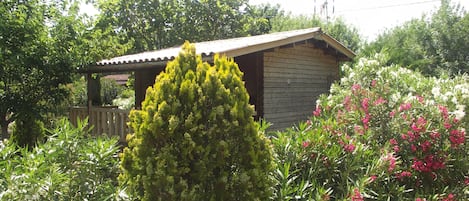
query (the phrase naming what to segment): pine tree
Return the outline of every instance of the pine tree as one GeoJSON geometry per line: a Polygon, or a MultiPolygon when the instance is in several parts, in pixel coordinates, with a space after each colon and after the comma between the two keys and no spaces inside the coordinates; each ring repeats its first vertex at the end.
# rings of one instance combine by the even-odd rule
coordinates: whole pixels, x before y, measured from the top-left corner
{"type": "Polygon", "coordinates": [[[130,125],[135,132],[127,136],[128,144],[122,155],[122,173],[119,178],[122,183],[128,186],[128,192],[134,199],[146,200],[266,200],[271,195],[269,174],[272,169],[271,149],[266,138],[258,130],[252,116],[254,112],[253,108],[249,103],[249,97],[242,80],[242,73],[232,59],[215,55],[213,66],[205,62],[195,52],[195,47],[186,42],[181,53],[174,61],[168,63],[165,71],[158,76],[153,87],[147,88],[146,97],[142,104],[142,110],[133,110],[130,115],[130,125]]]}

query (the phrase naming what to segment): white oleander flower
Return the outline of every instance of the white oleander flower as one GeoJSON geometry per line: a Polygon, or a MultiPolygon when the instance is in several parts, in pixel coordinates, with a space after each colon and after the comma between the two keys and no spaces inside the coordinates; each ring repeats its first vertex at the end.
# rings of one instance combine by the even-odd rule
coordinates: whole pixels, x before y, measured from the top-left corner
{"type": "Polygon", "coordinates": [[[458,101],[456,97],[454,95],[451,100],[456,106],[458,103],[458,101]]]}
{"type": "Polygon", "coordinates": [[[400,102],[398,101],[402,98],[401,97],[400,93],[395,93],[391,95],[391,102],[395,104],[395,103],[400,102]]]}
{"type": "Polygon", "coordinates": [[[464,118],[465,114],[464,108],[465,110],[465,105],[457,105],[456,107],[456,111],[455,111],[451,113],[455,115],[455,119],[460,120],[463,118],[464,118]]]}
{"type": "Polygon", "coordinates": [[[348,78],[346,77],[342,77],[340,81],[343,85],[344,84],[348,82],[348,78]]]}
{"type": "Polygon", "coordinates": [[[441,95],[440,90],[440,88],[439,87],[435,87],[431,90],[431,94],[432,93],[434,97],[439,97],[441,95]]]}
{"type": "Polygon", "coordinates": [[[319,106],[321,104],[321,100],[319,99],[316,100],[316,105],[319,106]]]}

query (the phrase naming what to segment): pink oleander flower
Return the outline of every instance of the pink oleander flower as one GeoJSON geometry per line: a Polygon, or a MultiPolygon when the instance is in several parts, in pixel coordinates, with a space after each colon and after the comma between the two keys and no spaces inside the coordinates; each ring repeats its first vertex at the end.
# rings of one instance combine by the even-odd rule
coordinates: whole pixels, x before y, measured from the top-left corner
{"type": "Polygon", "coordinates": [[[450,195],[449,193],[447,197],[442,200],[444,201],[455,201],[456,200],[454,194],[450,193],[450,195]]]}
{"type": "Polygon", "coordinates": [[[405,120],[407,120],[407,114],[403,113],[402,115],[401,113],[401,118],[405,120]]]}
{"type": "Polygon", "coordinates": [[[408,136],[405,134],[401,134],[401,139],[406,140],[408,139],[408,136]]]}
{"type": "Polygon", "coordinates": [[[418,95],[416,96],[417,100],[421,103],[424,103],[424,98],[422,96],[418,95]]]}
{"type": "Polygon", "coordinates": [[[411,129],[415,132],[420,132],[425,131],[427,122],[424,117],[419,117],[413,124],[412,122],[411,129]]]}
{"type": "Polygon", "coordinates": [[[344,148],[346,152],[353,153],[353,152],[355,149],[355,145],[351,143],[350,144],[344,145],[344,148]]]}
{"type": "Polygon", "coordinates": [[[456,148],[462,144],[464,144],[465,140],[465,131],[463,130],[453,130],[449,132],[451,133],[450,134],[449,139],[450,139],[451,145],[452,148],[456,148]]]}
{"type": "Polygon", "coordinates": [[[351,101],[351,97],[350,96],[346,96],[344,99],[343,104],[346,110],[349,111],[350,111],[350,107],[351,109],[350,105],[351,101]]]}
{"type": "Polygon", "coordinates": [[[430,150],[431,146],[431,143],[427,140],[425,141],[423,143],[422,142],[420,146],[421,146],[423,152],[428,152],[426,151],[430,150]]]}
{"type": "Polygon", "coordinates": [[[389,115],[392,119],[395,115],[395,111],[391,111],[389,114],[389,115]]]}
{"type": "Polygon", "coordinates": [[[438,131],[433,131],[430,135],[431,139],[436,140],[440,138],[441,137],[440,133],[436,132],[438,131]]]}
{"type": "Polygon", "coordinates": [[[389,159],[389,163],[388,172],[392,172],[395,168],[396,164],[396,159],[394,156],[389,159]]]}
{"type": "Polygon", "coordinates": [[[445,106],[439,105],[438,107],[440,111],[440,112],[444,119],[447,119],[449,115],[448,110],[445,106]]]}
{"type": "Polygon", "coordinates": [[[435,170],[444,169],[446,166],[444,162],[440,160],[442,160],[443,159],[440,159],[436,160],[431,162],[433,162],[432,165],[432,169],[435,170]]]}
{"type": "Polygon", "coordinates": [[[399,111],[403,111],[411,109],[411,103],[402,103],[400,106],[399,111]]]}
{"type": "Polygon", "coordinates": [[[407,171],[403,171],[402,173],[401,171],[401,176],[406,177],[410,177],[413,175],[411,173],[407,171]]]}
{"type": "Polygon", "coordinates": [[[411,167],[416,171],[421,172],[425,172],[429,171],[425,165],[424,165],[423,161],[417,160],[415,157],[413,163],[411,167]]]}
{"type": "Polygon", "coordinates": [[[303,148],[307,148],[310,144],[310,142],[308,141],[304,141],[302,144],[303,148]]]}
{"type": "Polygon", "coordinates": [[[368,112],[369,102],[369,98],[364,98],[361,103],[361,105],[365,112],[368,112]]]}
{"type": "Polygon", "coordinates": [[[375,175],[371,175],[369,178],[369,183],[370,183],[374,182],[377,178],[377,176],[375,175]]]}
{"type": "Polygon", "coordinates": [[[320,116],[321,112],[321,107],[319,106],[317,106],[315,111],[313,111],[313,115],[316,116],[320,116]]]}
{"type": "Polygon", "coordinates": [[[440,169],[444,169],[446,167],[442,159],[437,158],[433,155],[427,155],[423,160],[419,160],[416,158],[413,159],[413,163],[411,167],[416,171],[421,172],[432,172],[440,169]]]}
{"type": "Polygon", "coordinates": [[[412,175],[412,173],[407,171],[403,171],[399,173],[396,173],[396,178],[402,181],[403,179],[407,177],[411,177],[412,175]]]}
{"type": "Polygon", "coordinates": [[[420,127],[423,127],[423,129],[425,125],[426,127],[427,122],[425,118],[421,116],[421,117],[418,118],[416,122],[416,125],[420,127]]]}
{"type": "Polygon", "coordinates": [[[400,149],[398,145],[397,145],[393,146],[394,153],[395,151],[396,153],[400,151],[400,149]]]}
{"type": "Polygon", "coordinates": [[[418,127],[414,122],[411,126],[411,129],[415,132],[420,132],[422,129],[418,127]]]}
{"type": "Polygon", "coordinates": [[[387,102],[386,100],[381,97],[380,97],[376,100],[375,100],[374,104],[375,106],[383,104],[387,102]]]}
{"type": "Polygon", "coordinates": [[[369,120],[370,122],[371,116],[368,114],[367,113],[363,119],[362,117],[362,122],[364,125],[365,130],[368,129],[369,125],[369,120]]]}
{"type": "Polygon", "coordinates": [[[356,92],[357,91],[361,89],[361,86],[358,84],[353,84],[352,87],[352,91],[356,92]]]}
{"type": "Polygon", "coordinates": [[[358,135],[363,135],[364,134],[364,130],[363,127],[359,126],[360,125],[355,125],[354,128],[355,133],[360,134],[358,135]]]}
{"type": "Polygon", "coordinates": [[[390,144],[394,146],[393,147],[394,152],[397,152],[395,153],[399,152],[400,149],[398,145],[396,144],[398,144],[396,139],[392,138],[391,140],[390,138],[390,144]]]}
{"type": "Polygon", "coordinates": [[[387,154],[385,158],[384,159],[384,160],[389,162],[388,171],[388,172],[392,172],[395,169],[396,165],[396,158],[392,153],[388,153],[390,154],[387,154]]]}
{"type": "Polygon", "coordinates": [[[412,152],[416,152],[417,151],[417,147],[413,144],[411,144],[411,150],[412,152]]]}
{"type": "Polygon", "coordinates": [[[446,129],[450,129],[452,126],[449,122],[445,122],[444,125],[444,126],[446,129]]]}
{"type": "Polygon", "coordinates": [[[355,188],[354,191],[354,193],[351,198],[352,198],[352,201],[364,201],[364,199],[359,190],[360,189],[355,188]]]}
{"type": "Polygon", "coordinates": [[[414,201],[426,201],[426,199],[424,198],[416,198],[416,200],[414,201]]]}
{"type": "Polygon", "coordinates": [[[411,142],[413,142],[419,139],[420,138],[420,134],[417,132],[408,131],[407,134],[408,138],[409,137],[408,141],[411,142]]]}

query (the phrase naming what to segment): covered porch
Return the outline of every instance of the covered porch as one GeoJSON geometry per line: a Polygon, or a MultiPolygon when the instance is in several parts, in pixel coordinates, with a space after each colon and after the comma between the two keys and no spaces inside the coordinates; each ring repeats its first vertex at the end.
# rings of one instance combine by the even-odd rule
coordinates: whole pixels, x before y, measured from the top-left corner
{"type": "MultiPolygon", "coordinates": [[[[173,56],[161,61],[140,61],[136,63],[116,63],[109,65],[94,65],[80,72],[86,74],[87,90],[87,106],[77,107],[71,107],[69,113],[69,119],[76,125],[78,119],[84,119],[88,116],[88,123],[92,128],[91,132],[94,136],[99,135],[118,136],[122,144],[126,142],[126,135],[132,132],[127,123],[129,120],[128,116],[131,110],[124,110],[120,109],[116,106],[100,106],[100,98],[99,76],[96,74],[119,73],[134,73],[135,109],[140,109],[142,101],[145,99],[146,89],[154,84],[157,76],[165,69],[167,62],[174,59],[173,56]]],[[[254,117],[257,119],[261,118],[262,112],[262,53],[253,53],[233,58],[239,65],[240,69],[245,73],[244,78],[246,87],[250,96],[250,103],[255,106],[256,113],[254,117]]],[[[202,59],[210,62],[213,57],[213,53],[207,56],[202,59]]]]}
{"type": "MultiPolygon", "coordinates": [[[[274,124],[271,129],[283,129],[301,120],[305,120],[313,109],[318,95],[329,90],[330,84],[339,77],[339,62],[348,61],[353,58],[355,54],[333,38],[326,34],[319,28],[296,30],[269,34],[195,43],[197,54],[201,55],[203,61],[212,62],[215,54],[224,55],[234,59],[243,73],[243,79],[250,98],[249,103],[255,107],[254,119],[262,118],[274,124]]],[[[89,116],[89,122],[93,127],[93,134],[118,135],[125,143],[125,136],[132,131],[126,125],[128,113],[112,107],[108,108],[99,107],[100,103],[99,78],[96,74],[116,73],[134,73],[135,108],[140,109],[146,93],[147,88],[155,83],[156,76],[165,69],[167,63],[175,58],[180,53],[180,46],[163,49],[122,56],[100,61],[88,66],[80,72],[87,74],[87,81],[88,103],[86,108],[76,109],[72,108],[70,120],[74,121],[79,116],[89,116]]]]}

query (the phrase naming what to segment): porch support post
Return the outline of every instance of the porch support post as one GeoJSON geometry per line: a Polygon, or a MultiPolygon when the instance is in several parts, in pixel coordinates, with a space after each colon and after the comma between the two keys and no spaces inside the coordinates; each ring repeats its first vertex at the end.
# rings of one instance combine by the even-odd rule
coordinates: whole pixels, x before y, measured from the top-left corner
{"type": "Polygon", "coordinates": [[[88,73],[87,76],[87,90],[88,106],[100,106],[102,103],[100,92],[101,91],[100,80],[100,76],[94,75],[90,73],[88,73]]]}
{"type": "Polygon", "coordinates": [[[97,117],[93,117],[91,113],[93,105],[94,106],[100,106],[101,104],[100,89],[101,88],[100,83],[100,77],[91,73],[87,73],[86,77],[87,83],[87,110],[88,122],[88,126],[91,126],[96,119],[95,118],[97,117]]]}
{"type": "Polygon", "coordinates": [[[91,83],[92,75],[91,73],[87,73],[86,75],[87,89],[87,115],[89,119],[91,111],[92,103],[92,96],[91,92],[92,88],[91,83]]]}

